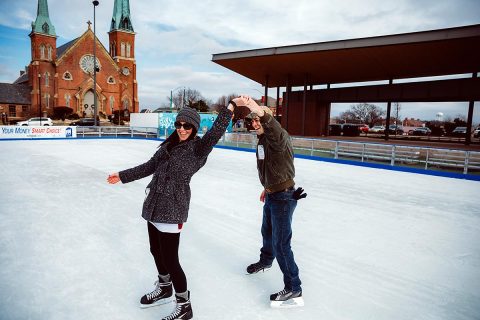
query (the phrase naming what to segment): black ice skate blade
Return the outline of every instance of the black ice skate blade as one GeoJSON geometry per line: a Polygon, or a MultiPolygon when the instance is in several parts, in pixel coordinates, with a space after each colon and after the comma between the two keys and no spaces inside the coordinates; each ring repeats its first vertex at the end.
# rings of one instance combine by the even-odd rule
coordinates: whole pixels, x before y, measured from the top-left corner
{"type": "Polygon", "coordinates": [[[273,308],[292,308],[303,307],[304,305],[304,301],[303,297],[296,297],[298,298],[293,298],[283,301],[271,301],[270,303],[270,307],[273,308]]]}
{"type": "Polygon", "coordinates": [[[245,274],[248,275],[253,275],[261,273],[264,273],[270,270],[271,268],[271,267],[269,268],[265,268],[257,272],[251,273],[246,272],[245,274]]]}
{"type": "Polygon", "coordinates": [[[140,303],[139,306],[140,308],[144,309],[148,308],[162,305],[170,303],[175,301],[175,300],[173,296],[167,298],[158,300],[151,304],[144,304],[140,303]]]}

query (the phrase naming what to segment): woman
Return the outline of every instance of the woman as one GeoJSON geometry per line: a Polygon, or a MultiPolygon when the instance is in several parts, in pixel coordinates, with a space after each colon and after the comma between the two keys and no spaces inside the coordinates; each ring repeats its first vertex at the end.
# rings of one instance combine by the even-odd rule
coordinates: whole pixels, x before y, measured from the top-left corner
{"type": "Polygon", "coordinates": [[[142,217],[147,220],[150,247],[158,272],[158,281],[154,282],[157,288],[142,297],[140,303],[143,308],[166,303],[170,301],[172,296],[172,283],[175,290],[176,308],[172,314],[161,320],[189,319],[193,317],[186,277],[179,261],[178,251],[180,236],[183,224],[187,221],[190,198],[190,182],[192,175],[205,165],[207,158],[213,147],[223,135],[232,117],[236,104],[243,104],[241,98],[237,98],[230,102],[227,108],[223,108],[219,114],[211,129],[201,138],[196,135],[200,124],[200,116],[195,110],[187,107],[183,108],[177,115],[175,125],[176,131],[165,140],[151,159],[145,163],[133,168],[109,175],[108,182],[114,184],[119,182],[126,183],[154,174],[146,190],[146,196],[143,206],[142,217]]]}

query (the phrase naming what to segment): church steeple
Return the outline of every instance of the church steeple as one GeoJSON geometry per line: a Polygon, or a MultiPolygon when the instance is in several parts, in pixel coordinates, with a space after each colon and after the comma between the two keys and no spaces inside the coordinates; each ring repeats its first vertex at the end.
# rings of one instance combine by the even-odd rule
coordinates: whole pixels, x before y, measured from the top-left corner
{"type": "Polygon", "coordinates": [[[54,36],[56,36],[54,27],[49,17],[47,0],[38,0],[37,12],[37,16],[35,22],[32,22],[32,33],[39,33],[54,36]]]}
{"type": "Polygon", "coordinates": [[[134,32],[133,27],[131,22],[130,13],[129,0],[115,0],[113,14],[112,18],[110,31],[121,30],[127,31],[134,32]]]}

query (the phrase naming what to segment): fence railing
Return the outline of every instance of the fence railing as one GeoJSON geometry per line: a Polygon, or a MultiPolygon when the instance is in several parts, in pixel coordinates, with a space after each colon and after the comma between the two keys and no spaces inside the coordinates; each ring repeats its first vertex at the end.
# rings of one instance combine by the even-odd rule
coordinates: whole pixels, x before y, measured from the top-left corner
{"type": "MultiPolygon", "coordinates": [[[[295,153],[314,157],[349,160],[394,166],[446,171],[467,174],[480,174],[480,152],[476,151],[411,146],[361,142],[343,141],[297,137],[292,137],[292,143],[295,153]]],[[[100,127],[77,127],[77,138],[96,137],[120,137],[143,138],[166,138],[169,132],[155,128],[139,127],[100,127]]],[[[220,141],[219,145],[231,146],[239,148],[256,149],[257,138],[256,134],[246,133],[226,133],[220,141]]]]}
{"type": "MultiPolygon", "coordinates": [[[[480,152],[474,151],[412,146],[394,145],[374,143],[345,141],[292,137],[292,143],[295,153],[315,157],[350,160],[362,162],[383,164],[386,165],[445,171],[467,174],[480,174],[480,152]]],[[[233,146],[241,148],[255,149],[257,141],[256,135],[252,134],[231,133],[225,135],[220,144],[233,146]]]]}

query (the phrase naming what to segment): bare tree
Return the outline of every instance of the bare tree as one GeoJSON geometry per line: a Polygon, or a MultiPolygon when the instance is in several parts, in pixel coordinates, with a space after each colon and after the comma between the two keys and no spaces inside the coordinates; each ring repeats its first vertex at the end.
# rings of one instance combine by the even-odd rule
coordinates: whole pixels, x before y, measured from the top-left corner
{"type": "Polygon", "coordinates": [[[195,104],[201,100],[206,101],[206,100],[198,90],[190,88],[186,88],[183,90],[178,90],[172,97],[172,101],[170,101],[170,97],[167,98],[169,103],[173,102],[173,107],[179,109],[184,107],[185,106],[193,107],[195,104]]]}
{"type": "Polygon", "coordinates": [[[350,109],[340,114],[340,118],[348,122],[364,123],[370,126],[375,125],[378,121],[382,119],[382,117],[386,112],[379,107],[373,104],[361,103],[362,104],[351,105],[350,109]]]}
{"type": "Polygon", "coordinates": [[[400,116],[401,104],[397,102],[395,102],[393,103],[395,112],[395,117],[396,125],[401,125],[402,123],[401,119],[400,121],[401,114],[400,116]]]}
{"type": "Polygon", "coordinates": [[[232,93],[226,96],[225,94],[217,99],[216,103],[212,104],[211,103],[212,108],[216,111],[219,111],[219,109],[227,105],[229,101],[239,96],[239,95],[235,93],[232,93]]]}

